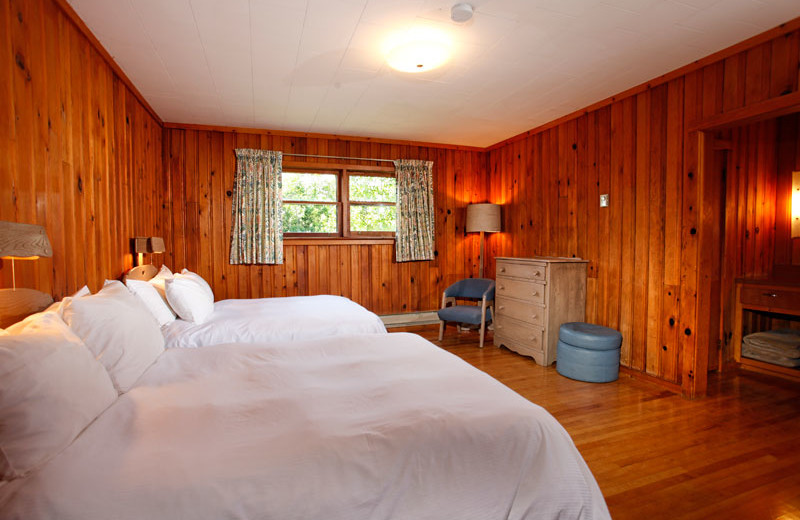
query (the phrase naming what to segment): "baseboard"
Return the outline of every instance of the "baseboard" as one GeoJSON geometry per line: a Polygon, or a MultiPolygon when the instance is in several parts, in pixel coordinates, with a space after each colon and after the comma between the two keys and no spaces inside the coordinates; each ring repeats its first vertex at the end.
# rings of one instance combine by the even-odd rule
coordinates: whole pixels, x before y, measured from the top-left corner
{"type": "Polygon", "coordinates": [[[418,312],[406,313],[383,315],[379,316],[387,328],[413,326],[418,325],[437,324],[440,322],[436,311],[427,311],[425,312],[418,312]]]}

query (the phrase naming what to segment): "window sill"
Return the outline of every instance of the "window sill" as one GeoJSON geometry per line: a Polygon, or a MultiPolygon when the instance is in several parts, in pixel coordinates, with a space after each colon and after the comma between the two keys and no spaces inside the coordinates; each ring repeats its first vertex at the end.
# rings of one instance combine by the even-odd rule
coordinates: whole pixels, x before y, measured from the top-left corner
{"type": "Polygon", "coordinates": [[[310,245],[327,246],[333,245],[337,246],[352,245],[394,245],[396,239],[392,238],[335,238],[331,237],[307,238],[288,237],[284,239],[284,246],[306,246],[310,245]]]}

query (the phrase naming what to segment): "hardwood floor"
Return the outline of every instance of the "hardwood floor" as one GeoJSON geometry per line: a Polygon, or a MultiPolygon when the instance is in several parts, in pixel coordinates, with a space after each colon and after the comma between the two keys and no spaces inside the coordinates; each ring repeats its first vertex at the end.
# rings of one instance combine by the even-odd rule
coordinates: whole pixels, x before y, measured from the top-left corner
{"type": "MultiPolygon", "coordinates": [[[[531,401],[544,407],[567,429],[598,481],[614,520],[700,519],[771,520],[800,519],[800,383],[746,371],[731,370],[722,375],[710,374],[708,397],[692,401],[648,383],[624,375],[616,382],[604,384],[582,383],[559,376],[554,366],[545,368],[504,348],[498,349],[492,345],[490,332],[484,349],[478,349],[478,332],[460,333],[448,326],[441,346],[499,380],[531,401]]],[[[415,332],[437,344],[438,325],[398,330],[415,332]]]]}

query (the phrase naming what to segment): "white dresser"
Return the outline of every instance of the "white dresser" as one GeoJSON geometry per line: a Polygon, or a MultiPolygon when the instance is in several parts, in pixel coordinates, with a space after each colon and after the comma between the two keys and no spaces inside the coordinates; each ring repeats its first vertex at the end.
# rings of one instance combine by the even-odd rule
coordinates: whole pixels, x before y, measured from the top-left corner
{"type": "Polygon", "coordinates": [[[494,328],[494,345],[503,345],[520,354],[533,357],[538,364],[547,366],[556,361],[557,342],[560,325],[567,322],[583,321],[585,314],[586,280],[587,260],[572,258],[549,257],[519,258],[497,257],[496,262],[496,286],[494,328]]]}

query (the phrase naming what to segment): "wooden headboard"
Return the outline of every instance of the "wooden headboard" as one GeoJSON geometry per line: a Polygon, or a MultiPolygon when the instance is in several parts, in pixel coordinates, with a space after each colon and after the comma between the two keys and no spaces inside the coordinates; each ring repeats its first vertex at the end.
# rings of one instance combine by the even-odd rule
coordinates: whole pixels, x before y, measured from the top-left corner
{"type": "Polygon", "coordinates": [[[129,279],[146,281],[152,279],[157,275],[159,270],[154,265],[150,264],[147,264],[139,266],[133,268],[125,274],[123,278],[123,282],[129,279]]]}
{"type": "Polygon", "coordinates": [[[0,289],[0,328],[5,328],[20,321],[30,315],[43,310],[53,303],[53,299],[50,295],[37,290],[24,288],[15,289],[0,289]]]}

